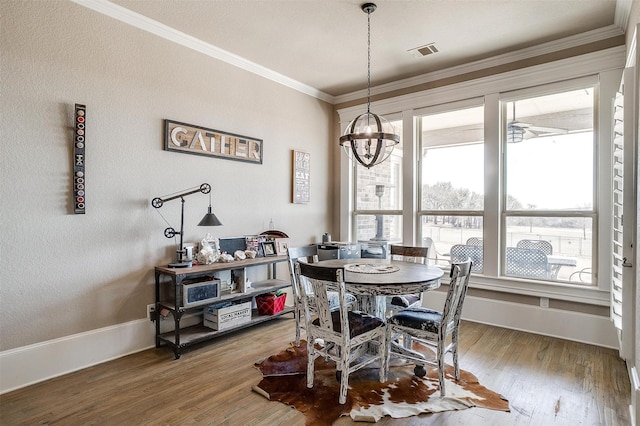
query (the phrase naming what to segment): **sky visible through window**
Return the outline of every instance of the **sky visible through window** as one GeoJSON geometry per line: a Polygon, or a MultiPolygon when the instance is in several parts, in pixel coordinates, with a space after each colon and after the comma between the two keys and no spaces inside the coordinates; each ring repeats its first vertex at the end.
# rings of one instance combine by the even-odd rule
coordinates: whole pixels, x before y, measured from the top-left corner
{"type": "MultiPolygon", "coordinates": [[[[593,201],[593,144],[591,131],[574,134],[532,138],[516,144],[509,144],[507,148],[507,191],[525,207],[532,206],[539,209],[563,209],[591,208],[593,201]]],[[[431,185],[440,182],[451,182],[455,188],[466,188],[479,194],[484,194],[484,162],[483,143],[451,147],[433,148],[428,150],[423,162],[423,183],[431,185]],[[456,167],[450,167],[454,157],[456,167]]]]}

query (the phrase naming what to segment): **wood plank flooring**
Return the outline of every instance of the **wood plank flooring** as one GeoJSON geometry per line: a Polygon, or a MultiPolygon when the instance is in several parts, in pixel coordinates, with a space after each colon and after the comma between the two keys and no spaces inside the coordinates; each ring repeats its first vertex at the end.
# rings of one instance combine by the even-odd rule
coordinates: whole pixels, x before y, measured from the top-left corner
{"type": "MultiPolygon", "coordinates": [[[[151,349],[0,396],[0,425],[7,425],[270,425],[304,425],[304,415],[279,402],[271,402],[251,391],[251,386],[259,382],[261,374],[252,366],[255,362],[286,347],[294,338],[294,321],[288,316],[229,335],[195,348],[176,361],[168,349],[151,349]]],[[[406,419],[381,419],[380,425],[494,426],[499,425],[629,425],[630,386],[625,365],[614,350],[473,323],[465,322],[461,328],[460,367],[475,374],[485,386],[502,394],[510,401],[511,413],[475,408],[461,411],[417,416],[406,419]]],[[[348,425],[354,423],[348,418],[341,418],[336,425],[348,425]]]]}

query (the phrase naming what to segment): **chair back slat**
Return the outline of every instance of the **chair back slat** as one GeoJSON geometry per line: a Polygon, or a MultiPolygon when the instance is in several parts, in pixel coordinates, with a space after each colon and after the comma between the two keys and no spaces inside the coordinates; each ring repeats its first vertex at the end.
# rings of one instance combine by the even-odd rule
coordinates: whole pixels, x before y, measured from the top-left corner
{"type": "Polygon", "coordinates": [[[289,247],[287,250],[289,272],[291,280],[294,297],[298,299],[301,298],[299,284],[295,272],[295,264],[301,261],[310,263],[314,263],[318,261],[318,246],[314,244],[314,245],[295,247],[289,247]]]}
{"type": "Polygon", "coordinates": [[[395,245],[391,245],[390,248],[391,259],[395,260],[399,260],[408,261],[416,263],[426,264],[428,259],[428,247],[419,247],[409,246],[395,245]]]}
{"type": "Polygon", "coordinates": [[[312,264],[302,263],[297,263],[296,268],[300,285],[302,299],[307,315],[307,327],[319,327],[326,330],[337,332],[334,328],[333,317],[331,312],[328,292],[329,288],[338,292],[339,309],[341,334],[349,336],[348,311],[344,278],[344,268],[340,268],[320,267],[312,264]],[[313,325],[310,318],[311,313],[315,314],[318,319],[319,325],[313,325]]]}
{"type": "Polygon", "coordinates": [[[450,275],[450,283],[442,314],[443,317],[440,329],[440,333],[443,337],[451,327],[458,326],[460,321],[463,303],[467,292],[470,276],[472,269],[472,261],[469,257],[466,261],[452,264],[450,275]]]}

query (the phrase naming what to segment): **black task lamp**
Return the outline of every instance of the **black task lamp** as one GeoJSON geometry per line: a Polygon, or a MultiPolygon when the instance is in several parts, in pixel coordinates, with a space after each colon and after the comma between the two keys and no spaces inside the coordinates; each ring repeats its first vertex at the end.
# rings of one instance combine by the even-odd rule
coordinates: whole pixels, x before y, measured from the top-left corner
{"type": "MultiPolygon", "coordinates": [[[[154,198],[151,203],[154,208],[158,209],[163,206],[164,202],[179,198],[181,199],[181,211],[180,232],[176,232],[174,228],[170,227],[166,228],[164,232],[165,237],[172,238],[176,235],[180,235],[179,249],[177,251],[177,262],[167,265],[173,268],[183,268],[192,266],[192,260],[184,261],[185,250],[183,246],[184,224],[184,210],[185,196],[197,193],[210,194],[211,190],[211,186],[207,183],[203,183],[198,189],[190,190],[164,198],[154,198]]],[[[209,203],[208,212],[198,224],[198,226],[220,226],[222,224],[212,212],[211,199],[211,195],[209,195],[210,202],[209,203]]]]}

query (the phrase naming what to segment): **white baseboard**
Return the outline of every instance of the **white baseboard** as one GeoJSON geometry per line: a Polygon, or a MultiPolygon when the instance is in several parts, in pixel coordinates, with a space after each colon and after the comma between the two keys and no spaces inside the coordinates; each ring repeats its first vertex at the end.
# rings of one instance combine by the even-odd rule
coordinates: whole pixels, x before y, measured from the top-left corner
{"type": "MultiPolygon", "coordinates": [[[[522,331],[606,347],[618,349],[618,342],[613,324],[609,318],[595,315],[517,303],[467,296],[464,303],[462,318],[467,320],[522,331]]],[[[431,309],[442,309],[446,295],[444,292],[430,292],[422,304],[431,309]]]]}
{"type": "Polygon", "coordinates": [[[150,348],[155,346],[154,335],[155,335],[154,324],[147,319],[142,319],[60,338],[22,347],[0,352],[0,395],[8,392],[75,371],[150,348]]]}
{"type": "MultiPolygon", "coordinates": [[[[0,395],[4,393],[143,350],[154,347],[154,324],[147,319],[142,319],[5,351],[0,353],[0,395]]],[[[597,345],[605,347],[618,348],[617,339],[612,324],[608,318],[587,314],[473,297],[467,296],[462,317],[471,321],[597,345]]],[[[442,309],[445,293],[431,292],[424,305],[434,309],[442,309]]],[[[636,391],[636,399],[640,392],[636,391]]]]}

